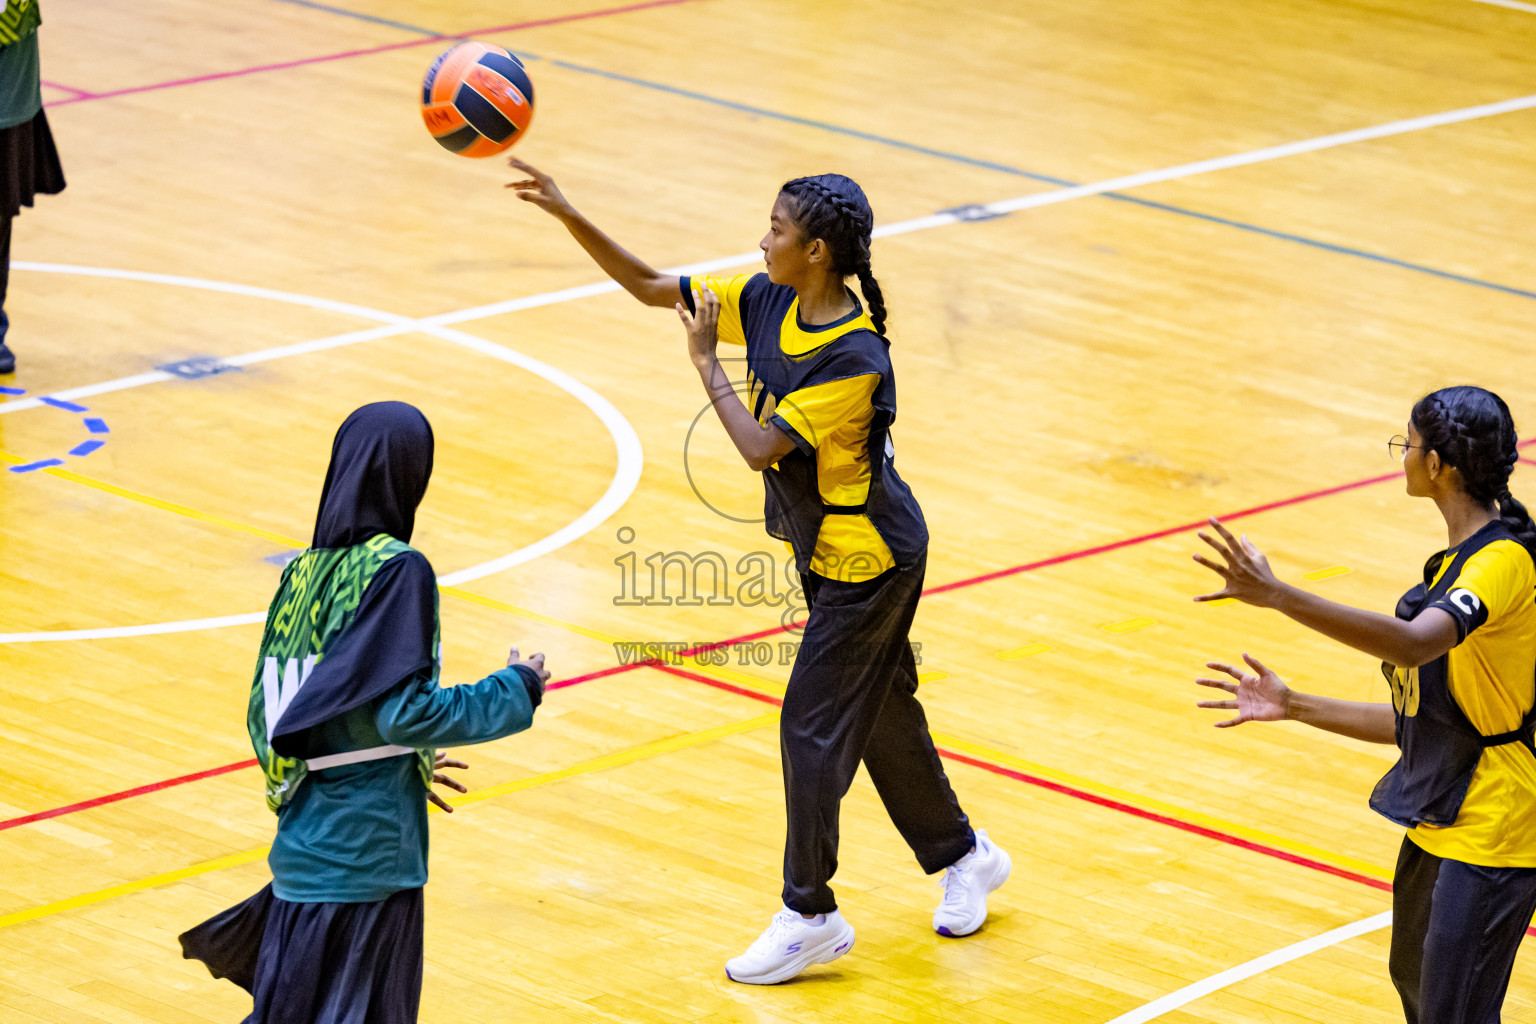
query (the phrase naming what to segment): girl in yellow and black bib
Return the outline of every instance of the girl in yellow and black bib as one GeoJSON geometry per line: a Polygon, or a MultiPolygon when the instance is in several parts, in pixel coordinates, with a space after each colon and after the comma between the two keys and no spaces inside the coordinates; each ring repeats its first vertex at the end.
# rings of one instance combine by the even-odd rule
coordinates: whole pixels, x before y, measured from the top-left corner
{"type": "Polygon", "coordinates": [[[1227,664],[1208,663],[1237,681],[1197,680],[1233,694],[1234,700],[1200,702],[1201,707],[1238,710],[1222,727],[1253,721],[1298,720],[1342,735],[1400,746],[1402,756],[1371,794],[1371,807],[1407,829],[1394,876],[1390,970],[1409,1024],[1496,1024],[1518,947],[1536,909],[1536,569],[1536,524],[1507,488],[1518,454],[1516,430],[1504,401],[1480,387],[1451,387],[1430,394],[1414,406],[1406,435],[1388,443],[1404,459],[1408,494],[1433,498],[1447,522],[1449,547],[1428,559],[1421,582],[1403,596],[1393,617],[1343,606],[1278,582],[1261,553],[1211,520],[1221,539],[1200,535],[1222,555],[1223,565],[1199,555],[1195,559],[1224,576],[1226,587],[1199,600],[1231,597],[1269,608],[1384,661],[1393,704],[1347,702],[1292,691],[1256,660],[1244,655],[1253,673],[1227,664]]]}
{"type": "Polygon", "coordinates": [[[922,588],[928,537],[921,510],[896,471],[889,428],[896,416],[896,392],[884,329],[887,310],[869,261],[873,215],[860,186],[840,174],[800,178],[785,183],[775,200],[762,247],[766,273],[728,277],[681,277],[659,273],[625,251],[572,208],[547,176],[513,158],[527,178],[512,184],[519,196],[556,215],[607,274],[647,305],[675,307],[688,330],[690,356],[722,424],[748,465],[764,476],[766,529],[792,546],[809,613],[782,707],[781,740],[788,823],[782,909],[748,951],[726,963],[727,975],[739,983],[772,984],[845,954],[855,941],[828,884],[836,868],[839,805],[862,759],[893,821],[926,872],[944,871],[944,897],[933,918],[934,930],[949,937],[970,934],[985,921],[987,895],[1006,880],[1011,862],[963,813],[938,758],[917,693],[916,666],[908,635],[922,588]],[[737,392],[715,353],[719,341],[745,348],[746,403],[737,392]],[[856,277],[869,312],[844,282],[856,277]]]}

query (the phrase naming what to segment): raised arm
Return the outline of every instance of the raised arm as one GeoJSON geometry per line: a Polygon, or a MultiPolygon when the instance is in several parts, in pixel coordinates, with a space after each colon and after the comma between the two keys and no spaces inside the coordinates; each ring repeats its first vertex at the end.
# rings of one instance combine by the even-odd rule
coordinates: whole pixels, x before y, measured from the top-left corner
{"type": "Polygon", "coordinates": [[[1235,699],[1196,702],[1200,708],[1238,711],[1236,718],[1215,723],[1217,728],[1228,728],[1252,721],[1297,721],[1330,732],[1369,742],[1395,744],[1395,715],[1391,705],[1348,701],[1292,691],[1277,675],[1247,653],[1243,656],[1253,674],[1226,663],[1208,662],[1207,667],[1230,676],[1235,682],[1205,677],[1197,678],[1197,684],[1223,690],[1235,699]]]}
{"type": "Polygon", "coordinates": [[[1222,556],[1223,565],[1197,553],[1193,559],[1220,575],[1226,583],[1222,590],[1194,598],[1201,602],[1230,598],[1279,611],[1301,624],[1349,646],[1403,668],[1418,667],[1447,653],[1460,639],[1454,618],[1439,608],[1427,608],[1410,621],[1329,601],[1319,596],[1279,581],[1268,565],[1267,558],[1245,537],[1237,539],[1214,517],[1209,521],[1220,538],[1214,538],[1203,531],[1198,536],[1222,556]]]}
{"type": "Polygon", "coordinates": [[[547,174],[514,157],[508,161],[511,166],[527,175],[525,179],[512,182],[505,186],[516,190],[518,198],[538,206],[560,221],[606,274],[643,303],[650,306],[672,307],[680,300],[680,277],[660,273],[619,245],[574,208],[547,174]]]}
{"type": "Polygon", "coordinates": [[[761,425],[748,409],[717,358],[718,330],[720,303],[714,292],[692,290],[693,305],[698,311],[696,316],[680,301],[674,305],[687,332],[690,357],[700,377],[714,409],[728,435],[750,468],[756,471],[765,471],[796,448],[795,440],[774,424],[761,425]]]}

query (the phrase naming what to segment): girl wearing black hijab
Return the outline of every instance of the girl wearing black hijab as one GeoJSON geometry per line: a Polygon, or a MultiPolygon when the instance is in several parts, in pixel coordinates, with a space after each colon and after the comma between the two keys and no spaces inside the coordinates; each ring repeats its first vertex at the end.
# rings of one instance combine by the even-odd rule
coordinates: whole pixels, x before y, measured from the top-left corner
{"type": "Polygon", "coordinates": [[[417,1020],[423,965],[423,887],[427,879],[427,801],[452,809],[429,789],[434,781],[463,792],[464,787],[434,769],[467,766],[447,759],[434,748],[486,742],[529,728],[549,676],[541,653],[521,662],[515,647],[508,665],[475,684],[441,688],[438,681],[440,639],[435,574],[426,559],[407,544],[432,469],[433,437],[425,417],[411,405],[386,401],[352,412],[337,433],[320,504],[313,545],[287,566],[269,611],[249,701],[248,729],[266,778],[266,801],[279,820],[269,859],[274,881],[254,897],[181,935],[184,953],[252,992],[255,1006],[245,1024],[408,1024],[417,1020]]]}

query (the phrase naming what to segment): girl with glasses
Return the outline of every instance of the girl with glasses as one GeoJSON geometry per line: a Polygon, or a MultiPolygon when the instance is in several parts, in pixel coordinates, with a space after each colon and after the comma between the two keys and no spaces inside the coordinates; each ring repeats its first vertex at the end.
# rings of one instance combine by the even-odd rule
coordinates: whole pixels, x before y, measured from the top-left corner
{"type": "Polygon", "coordinates": [[[1536,908],[1536,574],[1536,524],[1507,486],[1519,456],[1515,427],[1505,402],[1482,387],[1450,387],[1431,393],[1413,407],[1406,436],[1393,437],[1388,449],[1404,462],[1407,493],[1434,500],[1446,523],[1449,545],[1426,562],[1422,581],[1402,596],[1394,617],[1338,604],[1278,581],[1258,548],[1210,520],[1218,536],[1199,534],[1221,558],[1194,557],[1223,578],[1224,588],[1195,600],[1230,598],[1279,611],[1307,627],[1380,659],[1393,696],[1391,705],[1345,701],[1292,691],[1257,659],[1244,654],[1248,669],[1213,661],[1207,665],[1231,679],[1198,678],[1199,684],[1224,690],[1234,699],[1198,702],[1200,707],[1237,711],[1221,728],[1257,721],[1294,720],[1353,738],[1399,746],[1401,758],[1374,789],[1369,806],[1407,830],[1395,869],[1390,970],[1409,1024],[1497,1024],[1517,949],[1536,908]]]}

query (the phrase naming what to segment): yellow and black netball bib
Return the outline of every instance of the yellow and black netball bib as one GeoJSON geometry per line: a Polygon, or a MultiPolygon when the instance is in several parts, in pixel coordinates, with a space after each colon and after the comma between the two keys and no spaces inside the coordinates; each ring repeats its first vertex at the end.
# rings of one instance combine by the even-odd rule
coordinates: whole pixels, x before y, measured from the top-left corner
{"type": "MultiPolygon", "coordinates": [[[[1486,736],[1475,727],[1451,691],[1450,652],[1415,669],[1381,665],[1392,692],[1400,759],[1374,789],[1369,806],[1393,821],[1411,828],[1421,825],[1446,827],[1455,824],[1485,749],[1520,743],[1536,754],[1536,704],[1525,708],[1519,726],[1511,731],[1486,736]]],[[[1495,520],[1453,550],[1435,554],[1424,567],[1424,582],[1411,589],[1398,603],[1396,616],[1408,621],[1432,606],[1446,611],[1456,623],[1459,645],[1488,621],[1489,608],[1476,592],[1459,584],[1463,569],[1477,553],[1500,541],[1518,543],[1500,521],[1495,520]]]]}
{"type": "Polygon", "coordinates": [[[720,341],[746,346],[746,404],[761,424],[772,423],[792,438],[797,448],[764,473],[766,529],[792,546],[798,570],[851,581],[870,578],[891,567],[906,568],[918,563],[929,540],[920,507],[895,469],[890,427],[896,417],[896,393],[887,340],[877,333],[853,294],[854,312],[825,326],[801,322],[794,289],[772,284],[766,274],[731,277],[682,277],[680,292],[691,309],[694,288],[711,290],[721,299],[720,341]]]}

